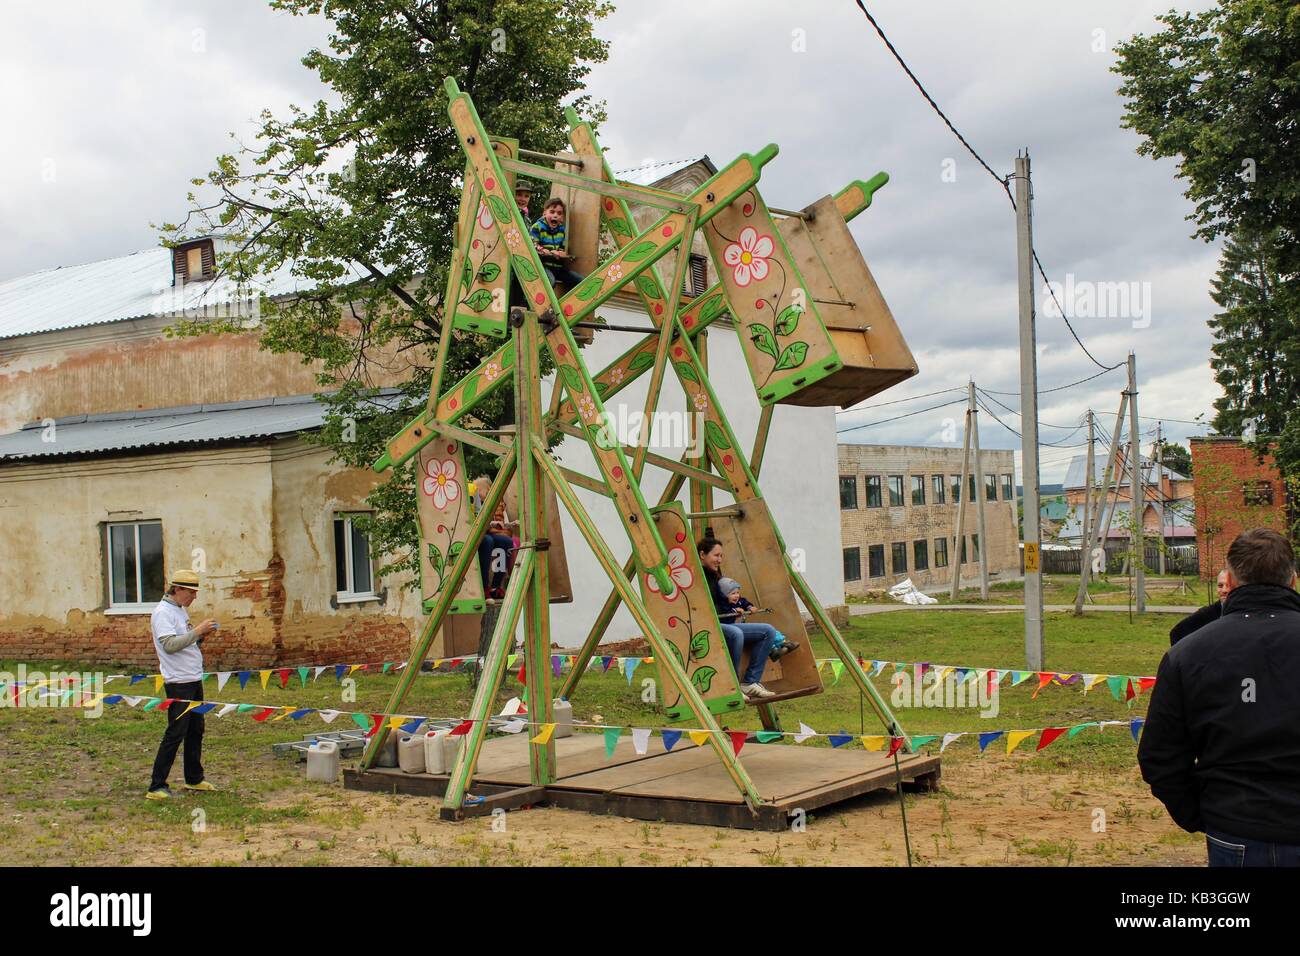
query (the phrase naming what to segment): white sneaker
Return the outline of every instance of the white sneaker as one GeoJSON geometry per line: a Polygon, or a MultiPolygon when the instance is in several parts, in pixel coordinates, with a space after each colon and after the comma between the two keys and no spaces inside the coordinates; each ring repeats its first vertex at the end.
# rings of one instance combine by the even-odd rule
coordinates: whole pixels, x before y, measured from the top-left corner
{"type": "Polygon", "coordinates": [[[740,689],[745,697],[750,698],[769,698],[777,695],[756,682],[750,684],[742,685],[740,689]]]}

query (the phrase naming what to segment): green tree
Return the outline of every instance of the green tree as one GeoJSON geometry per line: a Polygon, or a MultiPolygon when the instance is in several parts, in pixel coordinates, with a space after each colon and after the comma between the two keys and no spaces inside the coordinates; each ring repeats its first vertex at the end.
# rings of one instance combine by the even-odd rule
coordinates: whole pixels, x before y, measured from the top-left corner
{"type": "Polygon", "coordinates": [[[1221,309],[1209,323],[1215,335],[1210,364],[1225,395],[1215,401],[1214,427],[1222,434],[1234,435],[1279,436],[1293,415],[1300,397],[1300,292],[1294,277],[1284,275],[1281,260],[1284,240],[1279,229],[1264,235],[1233,236],[1226,242],[1210,296],[1221,309]]]}
{"type": "Polygon", "coordinates": [[[1162,440],[1163,452],[1163,462],[1164,466],[1178,473],[1188,477],[1192,477],[1192,464],[1190,452],[1182,445],[1162,440]]]}
{"type": "MultiPolygon", "coordinates": [[[[443,79],[449,75],[472,96],[486,128],[545,152],[563,148],[568,135],[562,107],[567,103],[595,122],[603,118],[603,106],[581,92],[591,65],[606,60],[608,46],[592,30],[613,8],[602,0],[271,0],[271,7],[294,15],[327,17],[332,25],[327,49],[311,49],[301,61],[320,78],[329,95],[308,107],[292,106],[283,117],[262,112],[256,143],[218,157],[209,176],[196,180],[187,221],[162,227],[168,241],[199,233],[219,233],[228,239],[217,266],[231,277],[244,282],[288,270],[305,290],[288,300],[263,301],[260,334],[263,348],[317,364],[319,388],[328,393],[329,419],[318,437],[347,466],[365,467],[381,453],[384,443],[426,401],[434,349],[442,324],[442,300],[466,161],[448,121],[443,79]],[[396,406],[375,402],[375,370],[399,362],[412,366],[396,406]]],[[[376,518],[367,524],[374,549],[392,559],[384,570],[415,569],[417,543],[413,468],[408,464],[370,495],[376,518]]],[[[475,367],[488,343],[479,336],[458,334],[450,351],[448,383],[475,367]]],[[[504,388],[474,410],[481,424],[510,421],[510,397],[504,388]]],[[[471,449],[467,464],[472,475],[491,469],[486,455],[471,449]]],[[[179,327],[182,332],[215,331],[207,325],[179,327]]]]}
{"type": "Polygon", "coordinates": [[[1300,222],[1300,87],[1300,6],[1290,0],[1224,0],[1209,10],[1191,15],[1172,11],[1157,18],[1165,28],[1149,36],[1138,35],[1116,47],[1118,59],[1113,69],[1125,79],[1118,91],[1127,100],[1123,124],[1141,135],[1138,153],[1156,158],[1178,158],[1178,176],[1187,182],[1186,196],[1195,203],[1196,235],[1209,241],[1230,234],[1268,234],[1279,228],[1286,239],[1286,272],[1296,273],[1300,255],[1295,239],[1300,222]]]}

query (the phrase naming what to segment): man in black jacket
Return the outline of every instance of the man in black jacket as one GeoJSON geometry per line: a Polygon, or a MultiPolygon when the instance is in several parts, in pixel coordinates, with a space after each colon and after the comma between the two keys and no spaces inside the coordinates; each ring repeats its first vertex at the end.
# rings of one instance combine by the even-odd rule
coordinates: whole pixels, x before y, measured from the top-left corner
{"type": "Polygon", "coordinates": [[[1143,778],[1180,828],[1206,834],[1210,866],[1300,865],[1300,596],[1295,592],[1296,570],[1292,548],[1284,537],[1266,528],[1241,533],[1226,553],[1228,594],[1221,618],[1180,641],[1166,653],[1160,665],[1138,751],[1143,778]]]}
{"type": "Polygon", "coordinates": [[[1218,574],[1216,583],[1219,600],[1201,608],[1179,621],[1170,631],[1170,643],[1172,647],[1178,641],[1221,617],[1223,604],[1228,592],[1227,579],[1227,572],[1225,568],[1218,574]]]}

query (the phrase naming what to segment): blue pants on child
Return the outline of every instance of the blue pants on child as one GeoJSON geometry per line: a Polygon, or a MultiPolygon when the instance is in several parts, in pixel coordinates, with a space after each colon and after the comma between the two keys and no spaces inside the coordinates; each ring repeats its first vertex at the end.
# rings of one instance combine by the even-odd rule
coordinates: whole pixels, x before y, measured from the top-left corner
{"type": "Polygon", "coordinates": [[[744,623],[742,624],[722,624],[721,628],[726,642],[733,666],[739,675],[739,668],[743,649],[748,645],[750,652],[749,664],[740,680],[742,684],[759,683],[769,655],[779,633],[770,624],[744,623]]]}

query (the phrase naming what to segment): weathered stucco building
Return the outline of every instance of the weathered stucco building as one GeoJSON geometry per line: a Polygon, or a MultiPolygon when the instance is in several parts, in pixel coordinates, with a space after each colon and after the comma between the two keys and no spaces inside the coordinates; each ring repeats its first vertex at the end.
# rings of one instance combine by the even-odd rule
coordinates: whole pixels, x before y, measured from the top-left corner
{"type": "MultiPolygon", "coordinates": [[[[202,566],[204,583],[191,617],[218,619],[222,627],[204,642],[205,659],[217,667],[404,659],[422,618],[419,597],[402,578],[376,580],[367,542],[351,527],[349,515],[368,510],[366,495],[383,476],[330,463],[328,451],[306,440],[323,421],[314,367],[259,350],[255,294],[292,295],[292,277],[272,276],[261,289],[239,289],[214,274],[219,244],[203,238],[177,250],[162,249],[0,281],[0,568],[0,658],[153,665],[147,615],[160,597],[163,577],[178,567],[202,566]],[[166,330],[180,319],[206,316],[246,320],[247,333],[170,337],[166,330]]],[[[801,549],[807,578],[824,605],[843,604],[843,578],[833,541],[838,520],[832,497],[806,493],[810,484],[834,487],[834,409],[781,406],[775,415],[762,478],[764,491],[792,549],[801,549]]],[[[552,638],[563,646],[580,645],[610,589],[603,573],[565,512],[563,518],[574,601],[553,606],[552,638]]],[[[760,412],[732,324],[723,321],[707,334],[715,384],[741,441],[752,442],[760,412]]],[[[706,158],[619,173],[625,179],[685,193],[703,183],[714,170],[706,158]]],[[[629,547],[608,499],[577,489],[620,557],[629,547]]],[[[584,357],[596,369],[634,343],[635,333],[598,333],[584,357]]],[[[380,355],[368,374],[374,385],[393,385],[410,377],[400,357],[380,355]]],[[[610,324],[646,325],[638,301],[624,296],[600,311],[610,324]]],[[[620,420],[642,410],[646,386],[638,381],[608,406],[620,420]]],[[[590,452],[583,443],[568,438],[555,450],[559,460],[590,473],[590,452]]],[[[622,609],[607,633],[616,640],[638,633],[622,609]]],[[[674,380],[665,384],[660,407],[686,406],[674,380]]],[[[690,281],[697,292],[713,279],[702,259],[690,281]]],[[[656,499],[664,482],[656,472],[644,483],[646,497],[656,499]]],[[[439,640],[433,655],[464,653],[439,640]]],[[[653,450],[680,455],[672,439],[653,450]]]]}
{"type": "Polygon", "coordinates": [[[841,444],[838,448],[844,578],[846,593],[851,596],[884,589],[908,578],[920,589],[932,590],[952,584],[953,562],[961,556],[961,578],[966,584],[979,582],[979,548],[986,548],[991,579],[1016,577],[1020,571],[1013,451],[981,450],[985,487],[978,490],[984,503],[987,541],[979,541],[974,476],[961,489],[962,448],[841,444]],[[969,494],[961,543],[953,554],[959,495],[969,494]]]}

